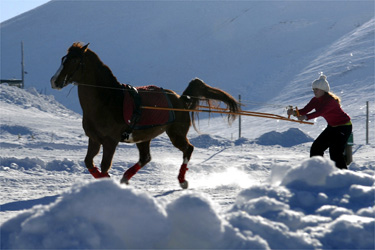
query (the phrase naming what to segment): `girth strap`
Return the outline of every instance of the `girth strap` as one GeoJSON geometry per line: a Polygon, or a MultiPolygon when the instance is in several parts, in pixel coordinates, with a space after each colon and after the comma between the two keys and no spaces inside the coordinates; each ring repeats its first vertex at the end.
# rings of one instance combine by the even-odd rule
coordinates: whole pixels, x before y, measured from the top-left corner
{"type": "Polygon", "coordinates": [[[141,97],[137,89],[134,87],[128,84],[124,84],[123,87],[124,91],[128,91],[131,97],[133,98],[135,106],[130,122],[129,127],[122,135],[122,140],[128,140],[130,135],[134,129],[135,125],[137,124],[141,117],[142,112],[141,111],[141,97]]]}

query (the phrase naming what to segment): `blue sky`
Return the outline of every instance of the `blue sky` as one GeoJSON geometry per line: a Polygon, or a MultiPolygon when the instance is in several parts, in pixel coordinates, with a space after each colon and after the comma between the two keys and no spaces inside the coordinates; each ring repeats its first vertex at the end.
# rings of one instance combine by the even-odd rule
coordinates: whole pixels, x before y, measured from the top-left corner
{"type": "Polygon", "coordinates": [[[37,7],[50,1],[51,0],[1,0],[0,3],[0,22],[2,22],[21,14],[37,7]]]}

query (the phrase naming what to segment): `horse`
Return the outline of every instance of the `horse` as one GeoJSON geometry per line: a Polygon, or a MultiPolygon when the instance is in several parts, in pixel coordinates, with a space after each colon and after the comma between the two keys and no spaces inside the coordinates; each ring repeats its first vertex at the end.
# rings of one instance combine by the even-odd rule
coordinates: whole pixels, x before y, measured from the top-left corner
{"type": "Polygon", "coordinates": [[[150,148],[150,141],[165,132],[174,146],[183,153],[183,160],[177,178],[182,189],[188,188],[188,182],[185,177],[194,147],[187,138],[187,134],[194,119],[194,114],[202,100],[206,101],[211,108],[214,102],[224,103],[228,109],[228,123],[234,121],[240,109],[239,102],[223,90],[212,87],[197,78],[192,80],[181,96],[171,90],[163,89],[167,96],[172,107],[179,110],[174,112],[174,120],[168,123],[144,128],[131,127],[124,119],[124,112],[129,107],[124,107],[124,93],[128,91],[136,95],[138,89],[129,85],[119,83],[108,66],[103,63],[96,53],[80,42],[76,42],[68,48],[66,55],[62,57],[60,67],[50,80],[52,89],[60,90],[70,84],[77,86],[79,100],[82,110],[82,125],[88,140],[87,152],[84,162],[88,170],[94,178],[101,178],[110,177],[108,173],[111,167],[114,154],[117,146],[120,142],[129,143],[135,143],[139,153],[139,159],[137,163],[124,172],[120,183],[129,184],[129,180],[143,167],[151,161],[150,148]],[[100,170],[94,165],[94,157],[99,153],[101,146],[103,149],[100,170]],[[191,111],[178,111],[186,109],[191,111]]]}

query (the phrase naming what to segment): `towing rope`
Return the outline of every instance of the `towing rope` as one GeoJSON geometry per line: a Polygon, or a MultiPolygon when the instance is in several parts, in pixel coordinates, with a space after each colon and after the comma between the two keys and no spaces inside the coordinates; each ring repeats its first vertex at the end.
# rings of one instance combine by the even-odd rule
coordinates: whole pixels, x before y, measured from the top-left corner
{"type": "Polygon", "coordinates": [[[312,125],[315,123],[305,121],[301,121],[292,119],[279,115],[267,113],[259,112],[245,111],[235,112],[231,112],[227,109],[216,107],[212,107],[210,108],[206,106],[198,106],[198,109],[186,109],[174,108],[158,107],[146,106],[142,106],[140,107],[144,109],[161,110],[175,111],[190,112],[200,112],[213,113],[237,115],[252,116],[266,118],[281,120],[300,123],[303,124],[307,124],[312,125]]]}
{"type": "MultiPolygon", "coordinates": [[[[205,109],[186,109],[172,108],[158,107],[146,106],[142,106],[140,107],[144,109],[163,110],[173,111],[192,112],[198,112],[215,113],[236,115],[251,116],[266,118],[281,120],[300,123],[303,124],[307,124],[311,125],[315,124],[311,122],[290,119],[290,115],[289,117],[282,117],[284,116],[268,113],[258,112],[244,111],[236,112],[238,113],[233,112],[229,112],[228,109],[221,108],[217,107],[199,106],[197,107],[200,108],[207,108],[205,109]]],[[[87,84],[79,84],[73,83],[74,86],[83,85],[81,86],[94,87],[108,89],[118,90],[122,91],[126,90],[119,87],[115,87],[99,86],[87,84]]],[[[275,104],[267,104],[270,105],[276,106],[275,104]]],[[[298,112],[298,110],[296,107],[296,111],[298,112]]],[[[197,97],[192,97],[195,98],[199,98],[197,97]]],[[[171,93],[167,93],[165,94],[169,94],[171,93]]],[[[281,105],[277,105],[278,106],[282,106],[281,105]]],[[[141,89],[140,92],[142,91],[141,89]]],[[[257,103],[260,104],[262,103],[257,103]]]]}

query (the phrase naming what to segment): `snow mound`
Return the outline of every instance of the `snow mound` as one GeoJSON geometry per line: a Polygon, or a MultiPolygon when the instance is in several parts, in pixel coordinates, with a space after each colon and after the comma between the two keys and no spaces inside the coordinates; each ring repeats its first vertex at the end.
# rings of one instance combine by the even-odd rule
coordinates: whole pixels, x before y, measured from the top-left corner
{"type": "Polygon", "coordinates": [[[291,128],[286,131],[281,133],[279,132],[273,131],[266,133],[262,135],[258,138],[256,139],[256,143],[260,145],[280,145],[284,147],[290,147],[304,143],[314,141],[312,140],[314,139],[307,135],[297,128],[291,128]]]}
{"type": "Polygon", "coordinates": [[[145,248],[149,249],[162,248],[205,248],[234,247],[238,246],[252,248],[266,249],[266,243],[261,240],[243,236],[228,225],[217,213],[209,199],[200,195],[188,192],[165,206],[158,203],[156,199],[143,192],[121,186],[110,180],[103,180],[77,185],[70,192],[66,193],[55,202],[47,206],[37,206],[25,213],[3,224],[1,231],[2,241],[0,246],[5,248],[76,249],[86,249],[109,248],[126,249],[145,248]]]}
{"type": "Polygon", "coordinates": [[[31,248],[109,249],[114,248],[124,249],[141,248],[198,248],[211,249],[215,248],[248,249],[296,249],[339,248],[362,249],[374,247],[375,210],[374,201],[375,189],[373,176],[346,170],[342,171],[334,168],[332,161],[316,156],[304,162],[299,166],[273,165],[270,183],[253,186],[240,192],[233,207],[228,211],[220,212],[216,205],[205,195],[186,190],[172,200],[164,201],[159,200],[142,191],[120,185],[111,180],[101,180],[74,185],[70,191],[63,194],[55,201],[48,205],[38,205],[1,225],[1,247],[10,249],[31,248]]]}
{"type": "Polygon", "coordinates": [[[33,131],[29,128],[24,126],[18,125],[14,125],[0,124],[0,134],[7,133],[14,135],[28,135],[33,134],[33,131]]]}
{"type": "Polygon", "coordinates": [[[214,146],[225,147],[233,145],[231,144],[233,143],[229,140],[225,138],[218,136],[206,134],[201,134],[203,135],[200,135],[189,140],[195,147],[204,148],[208,148],[214,146]]]}
{"type": "Polygon", "coordinates": [[[47,162],[38,158],[33,158],[25,157],[27,158],[4,157],[0,157],[0,170],[6,170],[11,169],[23,171],[26,170],[33,170],[40,171],[43,169],[49,171],[66,171],[70,173],[83,172],[85,168],[81,167],[79,163],[69,159],[58,160],[54,160],[47,162]]]}

